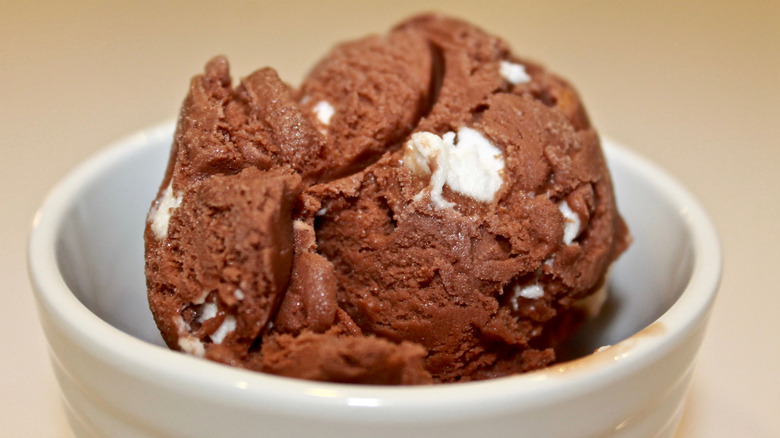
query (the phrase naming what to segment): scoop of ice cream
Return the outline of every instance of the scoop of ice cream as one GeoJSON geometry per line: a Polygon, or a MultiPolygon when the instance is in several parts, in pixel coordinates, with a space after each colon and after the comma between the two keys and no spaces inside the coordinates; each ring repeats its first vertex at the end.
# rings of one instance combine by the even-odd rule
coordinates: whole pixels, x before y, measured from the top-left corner
{"type": "Polygon", "coordinates": [[[149,215],[145,239],[150,307],[169,347],[240,367],[291,377],[342,382],[401,384],[478,380],[537,369],[554,362],[556,346],[574,332],[583,313],[580,303],[603,286],[607,269],[631,241],[615,205],[610,177],[596,134],[573,87],[538,64],[514,56],[505,42],[468,23],[431,13],[409,19],[382,36],[374,36],[338,46],[314,68],[297,91],[284,84],[271,69],[260,69],[232,88],[225,58],[214,58],[194,80],[182,110],[168,170],[149,215]]]}

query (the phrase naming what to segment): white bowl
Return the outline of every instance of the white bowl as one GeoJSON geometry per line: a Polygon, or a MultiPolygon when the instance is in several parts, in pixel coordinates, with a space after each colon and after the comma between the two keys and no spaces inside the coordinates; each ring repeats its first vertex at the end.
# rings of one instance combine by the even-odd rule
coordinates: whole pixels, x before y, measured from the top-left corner
{"type": "Polygon", "coordinates": [[[164,347],[146,304],[142,235],[146,213],[162,176],[168,156],[174,125],[168,122],[122,141],[80,166],[53,190],[36,216],[29,244],[29,270],[55,373],[61,387],[66,411],[76,436],[119,437],[162,436],[166,437],[331,436],[342,438],[394,436],[489,437],[672,437],[719,282],[721,259],[716,231],[697,201],[685,189],[647,161],[607,140],[605,146],[620,208],[636,240],[612,270],[609,301],[602,319],[592,324],[579,339],[579,349],[589,352],[602,345],[612,345],[596,353],[540,371],[488,381],[423,387],[389,387],[316,383],[250,372],[187,356],[164,347]]]}

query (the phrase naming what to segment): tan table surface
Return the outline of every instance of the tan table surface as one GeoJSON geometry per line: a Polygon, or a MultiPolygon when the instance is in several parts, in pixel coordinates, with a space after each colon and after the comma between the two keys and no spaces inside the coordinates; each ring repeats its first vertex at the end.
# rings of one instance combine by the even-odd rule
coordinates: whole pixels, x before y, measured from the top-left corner
{"type": "Polygon", "coordinates": [[[780,254],[780,179],[776,174],[780,156],[780,1],[649,1],[471,2],[457,1],[299,2],[157,2],[40,2],[11,0],[0,5],[0,188],[2,194],[0,272],[0,344],[5,352],[0,360],[0,435],[12,437],[69,437],[68,430],[37,317],[24,262],[26,238],[33,214],[48,190],[78,163],[116,139],[163,120],[175,117],[189,80],[213,54],[224,53],[231,58],[234,76],[243,76],[264,65],[276,66],[282,77],[295,85],[318,57],[337,41],[383,30],[410,13],[435,9],[464,17],[506,38],[518,53],[530,55],[571,79],[577,85],[600,132],[651,158],[690,188],[710,212],[721,234],[726,263],[722,286],[694,377],[678,437],[780,437],[780,352],[775,335],[780,330],[778,268],[772,265],[780,254]]]}

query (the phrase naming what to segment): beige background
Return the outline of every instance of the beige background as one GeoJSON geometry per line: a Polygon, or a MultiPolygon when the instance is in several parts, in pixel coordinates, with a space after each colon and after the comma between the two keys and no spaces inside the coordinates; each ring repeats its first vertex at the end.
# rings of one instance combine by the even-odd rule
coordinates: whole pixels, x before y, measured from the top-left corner
{"type": "Polygon", "coordinates": [[[776,262],[780,253],[780,179],[776,174],[780,156],[780,1],[662,1],[470,2],[454,1],[313,2],[190,2],[57,2],[4,1],[0,6],[0,189],[2,204],[0,235],[0,346],[0,435],[12,437],[69,437],[25,272],[25,242],[32,216],[48,190],[78,163],[116,139],[175,115],[191,78],[213,54],[229,55],[235,76],[242,76],[263,65],[275,66],[286,80],[296,84],[318,57],[335,42],[386,28],[412,12],[435,9],[467,18],[510,41],[516,52],[536,58],[571,79],[578,87],[600,131],[652,159],[688,186],[706,206],[721,233],[726,262],[721,291],[700,356],[679,437],[780,437],[780,349],[775,339],[780,328],[780,292],[776,262]]]}

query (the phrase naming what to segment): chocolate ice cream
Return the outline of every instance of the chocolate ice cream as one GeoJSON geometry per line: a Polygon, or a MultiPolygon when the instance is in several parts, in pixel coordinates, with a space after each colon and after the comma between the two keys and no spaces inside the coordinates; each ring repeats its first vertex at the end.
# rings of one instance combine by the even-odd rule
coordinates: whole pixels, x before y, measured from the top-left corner
{"type": "Polygon", "coordinates": [[[412,384],[478,380],[534,370],[554,363],[556,346],[573,334],[582,318],[580,302],[603,287],[607,269],[631,240],[616,207],[611,182],[598,138],[573,87],[538,64],[514,56],[502,40],[462,21],[431,14],[411,18],[385,34],[339,45],[316,66],[297,90],[282,82],[271,68],[260,69],[232,87],[227,60],[220,56],[208,62],[204,74],[195,77],[183,105],[167,171],[149,214],[145,235],[147,284],[151,310],[168,347],[235,366],[291,377],[351,383],[412,384]]]}

